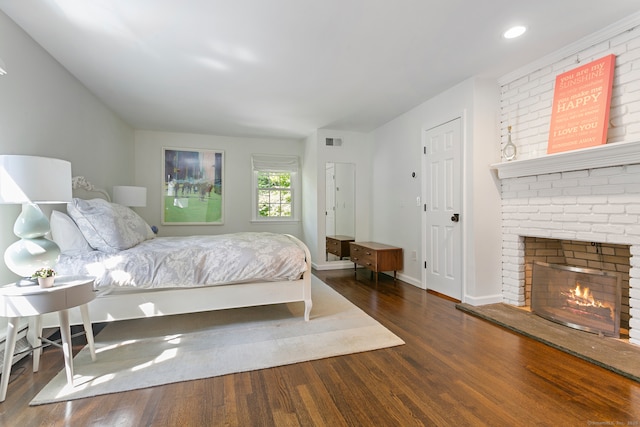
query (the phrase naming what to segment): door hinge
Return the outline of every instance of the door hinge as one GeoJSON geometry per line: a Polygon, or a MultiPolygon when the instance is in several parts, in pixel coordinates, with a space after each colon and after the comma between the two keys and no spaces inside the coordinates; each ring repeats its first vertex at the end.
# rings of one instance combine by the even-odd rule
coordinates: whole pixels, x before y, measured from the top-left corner
{"type": "Polygon", "coordinates": [[[424,265],[424,269],[427,269],[427,263],[425,260],[424,265]]]}
{"type": "Polygon", "coordinates": [[[427,155],[426,154],[426,146],[424,146],[423,149],[423,154],[427,155]]]}
{"type": "Polygon", "coordinates": [[[427,204],[424,204],[423,207],[425,213],[427,210],[427,204]]]}

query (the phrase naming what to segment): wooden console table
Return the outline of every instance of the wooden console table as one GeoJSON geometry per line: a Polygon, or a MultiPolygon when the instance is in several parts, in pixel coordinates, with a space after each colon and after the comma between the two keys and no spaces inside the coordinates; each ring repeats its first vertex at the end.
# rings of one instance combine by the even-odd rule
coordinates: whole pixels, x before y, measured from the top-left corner
{"type": "Polygon", "coordinates": [[[403,266],[403,255],[402,248],[392,246],[374,242],[352,242],[350,245],[350,258],[354,265],[354,272],[358,265],[362,266],[376,273],[375,278],[376,285],[378,281],[378,273],[381,271],[394,271],[394,282],[396,279],[397,270],[402,270],[403,266]]]}
{"type": "Polygon", "coordinates": [[[352,236],[338,235],[334,235],[332,236],[326,236],[326,259],[328,262],[328,254],[330,253],[337,256],[340,260],[344,257],[350,257],[350,248],[349,243],[355,240],[352,236]]]}

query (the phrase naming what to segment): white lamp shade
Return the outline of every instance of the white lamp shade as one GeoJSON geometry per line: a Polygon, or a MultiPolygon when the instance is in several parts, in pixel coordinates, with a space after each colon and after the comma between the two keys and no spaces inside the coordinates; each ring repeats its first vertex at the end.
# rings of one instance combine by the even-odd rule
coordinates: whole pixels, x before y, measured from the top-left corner
{"type": "Polygon", "coordinates": [[[72,178],[70,162],[64,160],[34,156],[14,155],[0,155],[0,203],[7,204],[22,204],[22,211],[14,226],[14,233],[21,239],[9,246],[5,252],[4,260],[8,268],[15,273],[24,277],[33,274],[38,268],[54,266],[60,253],[59,247],[53,242],[44,237],[49,230],[49,222],[40,209],[36,204],[49,203],[64,203],[72,200],[72,178]]]}
{"type": "Polygon", "coordinates": [[[128,186],[113,186],[113,202],[124,206],[133,207],[146,207],[146,199],[147,191],[146,187],[128,186]]]}
{"type": "Polygon", "coordinates": [[[0,155],[0,203],[7,204],[42,203],[64,203],[72,200],[72,182],[71,163],[64,160],[34,156],[16,155],[0,155]]]}

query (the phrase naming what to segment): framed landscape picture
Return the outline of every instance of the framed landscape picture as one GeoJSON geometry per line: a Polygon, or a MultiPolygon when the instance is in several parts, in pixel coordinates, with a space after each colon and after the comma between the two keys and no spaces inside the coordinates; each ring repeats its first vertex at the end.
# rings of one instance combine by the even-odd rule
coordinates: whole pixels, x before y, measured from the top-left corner
{"type": "Polygon", "coordinates": [[[223,225],[224,201],[224,152],[219,150],[190,149],[180,148],[163,148],[162,219],[162,225],[223,225]]]}

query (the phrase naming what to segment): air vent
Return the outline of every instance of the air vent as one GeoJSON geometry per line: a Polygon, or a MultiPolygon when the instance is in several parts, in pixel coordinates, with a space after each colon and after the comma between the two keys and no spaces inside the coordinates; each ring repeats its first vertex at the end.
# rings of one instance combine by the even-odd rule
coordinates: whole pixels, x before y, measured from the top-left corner
{"type": "Polygon", "coordinates": [[[342,142],[342,138],[327,138],[325,139],[326,143],[326,146],[341,146],[343,141],[342,142]]]}

